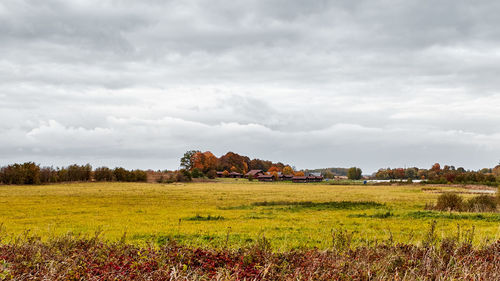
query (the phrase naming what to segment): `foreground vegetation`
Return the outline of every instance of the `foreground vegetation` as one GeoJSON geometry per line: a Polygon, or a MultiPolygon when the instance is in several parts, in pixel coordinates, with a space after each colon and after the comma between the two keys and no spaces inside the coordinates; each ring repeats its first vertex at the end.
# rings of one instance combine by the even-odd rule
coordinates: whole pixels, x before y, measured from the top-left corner
{"type": "Polygon", "coordinates": [[[27,231],[46,240],[69,233],[86,234],[102,231],[102,238],[109,241],[117,241],[125,237],[125,242],[140,245],[153,244],[164,245],[174,240],[179,244],[191,247],[218,248],[231,248],[235,249],[252,245],[262,236],[266,237],[274,251],[286,251],[299,248],[311,248],[328,249],[332,247],[332,232],[342,229],[350,234],[352,246],[370,246],[390,238],[393,242],[417,244],[425,238],[425,234],[432,222],[436,220],[437,240],[443,239],[450,233],[474,230],[474,245],[484,245],[500,239],[500,214],[496,212],[463,212],[426,210],[426,206],[434,205],[442,192],[451,191],[462,192],[464,200],[474,197],[470,190],[458,187],[396,186],[335,186],[321,183],[307,184],[249,182],[243,179],[223,179],[214,182],[171,184],[125,183],[95,183],[61,184],[37,186],[0,186],[0,223],[4,240],[13,238],[27,231]]]}
{"type": "MultiPolygon", "coordinates": [[[[320,251],[315,249],[290,251],[279,253],[272,252],[266,239],[259,240],[252,246],[236,250],[191,248],[169,243],[161,247],[139,247],[121,242],[113,243],[104,243],[96,237],[88,238],[66,236],[44,242],[32,237],[27,237],[9,244],[0,245],[0,279],[5,280],[198,280],[460,280],[500,280],[500,241],[478,248],[473,248],[468,240],[461,241],[457,238],[445,239],[439,245],[428,239],[422,246],[388,243],[352,249],[346,247],[344,235],[335,236],[342,242],[328,251],[320,251]]],[[[428,237],[434,236],[430,231],[428,237]]]]}

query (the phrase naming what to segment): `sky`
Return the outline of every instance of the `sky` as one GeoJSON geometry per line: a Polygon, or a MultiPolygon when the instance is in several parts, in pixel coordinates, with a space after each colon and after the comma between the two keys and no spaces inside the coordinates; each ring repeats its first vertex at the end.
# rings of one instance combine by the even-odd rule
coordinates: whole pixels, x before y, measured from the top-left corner
{"type": "Polygon", "coordinates": [[[256,1],[159,1],[85,0],[71,1],[1,0],[0,6],[0,165],[27,161],[56,166],[90,163],[95,167],[100,166],[152,169],[177,169],[184,151],[193,149],[212,152],[219,157],[229,151],[256,158],[288,163],[298,168],[344,167],[359,166],[366,175],[384,167],[429,167],[436,162],[473,169],[496,166],[500,158],[500,1],[437,1],[407,0],[323,1],[268,0],[256,1]]]}

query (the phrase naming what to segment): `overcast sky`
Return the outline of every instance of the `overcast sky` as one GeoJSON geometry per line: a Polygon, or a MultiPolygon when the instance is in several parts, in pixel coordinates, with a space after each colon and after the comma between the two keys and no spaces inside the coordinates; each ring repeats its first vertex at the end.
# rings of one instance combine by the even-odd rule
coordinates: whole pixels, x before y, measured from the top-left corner
{"type": "Polygon", "coordinates": [[[218,156],[230,151],[257,158],[286,162],[301,168],[340,167],[360,166],[366,174],[383,167],[416,166],[426,168],[437,162],[473,169],[496,166],[500,157],[500,1],[373,1],[293,1],[289,0],[235,1],[181,1],[1,0],[0,7],[0,164],[27,161],[56,166],[83,163],[131,168],[176,169],[183,153],[189,149],[209,150],[218,156]]]}

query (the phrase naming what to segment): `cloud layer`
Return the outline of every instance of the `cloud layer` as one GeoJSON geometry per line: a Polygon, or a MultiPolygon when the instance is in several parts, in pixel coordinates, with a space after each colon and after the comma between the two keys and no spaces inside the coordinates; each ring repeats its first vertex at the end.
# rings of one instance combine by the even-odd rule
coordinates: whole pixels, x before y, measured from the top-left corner
{"type": "Polygon", "coordinates": [[[315,1],[311,2],[283,0],[269,1],[29,1],[7,0],[0,3],[0,130],[0,164],[31,160],[44,164],[66,165],[74,162],[133,168],[174,169],[184,151],[191,149],[210,150],[217,154],[233,151],[255,157],[292,163],[299,168],[359,165],[367,173],[381,167],[414,166],[428,167],[436,161],[474,169],[495,166],[500,158],[500,36],[500,4],[495,1],[472,3],[465,1],[315,1]]]}

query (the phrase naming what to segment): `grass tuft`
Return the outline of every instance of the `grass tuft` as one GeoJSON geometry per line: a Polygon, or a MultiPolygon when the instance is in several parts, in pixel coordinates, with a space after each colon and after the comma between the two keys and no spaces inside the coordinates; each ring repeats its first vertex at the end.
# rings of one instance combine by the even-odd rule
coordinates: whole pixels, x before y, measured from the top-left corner
{"type": "Polygon", "coordinates": [[[192,221],[215,221],[222,220],[226,219],[222,216],[218,215],[219,216],[214,216],[210,215],[210,214],[205,217],[198,214],[194,215],[196,216],[186,218],[185,220],[192,221]]]}

